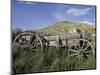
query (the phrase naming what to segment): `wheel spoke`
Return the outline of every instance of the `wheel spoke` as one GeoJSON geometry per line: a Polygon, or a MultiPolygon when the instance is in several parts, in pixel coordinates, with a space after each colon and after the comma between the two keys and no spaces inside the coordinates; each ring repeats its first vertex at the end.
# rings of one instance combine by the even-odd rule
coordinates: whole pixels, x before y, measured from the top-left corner
{"type": "Polygon", "coordinates": [[[79,55],[77,53],[75,54],[68,55],[70,56],[74,56],[79,55]]]}
{"type": "Polygon", "coordinates": [[[90,57],[90,55],[85,55],[88,57],[90,57]]]}
{"type": "Polygon", "coordinates": [[[31,42],[34,36],[32,33],[30,36],[30,42],[31,42]]]}
{"type": "Polygon", "coordinates": [[[94,52],[92,50],[90,51],[86,51],[83,53],[89,53],[94,52]]]}
{"type": "Polygon", "coordinates": [[[30,48],[34,48],[42,44],[39,44],[41,43],[38,44],[33,46],[30,48]]]}
{"type": "Polygon", "coordinates": [[[31,44],[31,47],[36,41],[37,43],[37,41],[36,37],[31,44]]]}
{"type": "Polygon", "coordinates": [[[85,43],[85,41],[83,41],[82,48],[83,50],[85,43]]]}
{"type": "Polygon", "coordinates": [[[75,49],[71,49],[69,50],[73,52],[77,52],[79,51],[73,50],[75,49]]]}
{"type": "Polygon", "coordinates": [[[79,57],[79,55],[77,55],[76,58],[77,60],[79,57]]]}
{"type": "Polygon", "coordinates": [[[35,38],[32,43],[32,44],[36,42],[38,40],[35,38]]]}
{"type": "Polygon", "coordinates": [[[78,51],[79,50],[75,45],[75,49],[78,51]]]}
{"type": "Polygon", "coordinates": [[[78,60],[82,59],[81,58],[81,56],[79,56],[78,60]]]}
{"type": "Polygon", "coordinates": [[[89,43],[83,51],[83,52],[89,47],[89,43]]]}

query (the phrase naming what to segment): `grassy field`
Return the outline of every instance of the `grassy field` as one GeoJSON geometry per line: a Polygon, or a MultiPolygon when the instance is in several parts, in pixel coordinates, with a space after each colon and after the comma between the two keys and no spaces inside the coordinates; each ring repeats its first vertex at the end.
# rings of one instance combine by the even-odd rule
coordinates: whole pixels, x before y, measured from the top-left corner
{"type": "Polygon", "coordinates": [[[94,57],[92,57],[85,61],[81,59],[77,61],[77,59],[75,62],[74,58],[72,59],[69,58],[67,54],[68,54],[68,48],[64,47],[66,48],[63,47],[59,49],[57,49],[54,47],[50,47],[47,49],[45,55],[42,50],[40,51],[36,51],[38,52],[33,51],[28,48],[24,48],[18,45],[14,45],[13,48],[13,72],[16,73],[27,73],[42,72],[57,71],[63,71],[67,70],[65,71],[74,70],[78,70],[91,69],[95,69],[96,67],[96,62],[94,57]]]}

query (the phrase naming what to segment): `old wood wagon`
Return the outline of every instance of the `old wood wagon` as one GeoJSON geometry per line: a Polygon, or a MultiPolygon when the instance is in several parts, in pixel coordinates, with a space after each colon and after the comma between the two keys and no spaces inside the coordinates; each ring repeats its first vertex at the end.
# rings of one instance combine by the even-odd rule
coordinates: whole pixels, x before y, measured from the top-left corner
{"type": "Polygon", "coordinates": [[[20,34],[15,38],[15,39],[13,43],[14,44],[19,44],[21,46],[31,48],[31,50],[35,51],[38,50],[42,50],[46,47],[52,46],[56,46],[59,50],[61,46],[62,47],[68,47],[68,54],[70,57],[74,57],[80,59],[78,58],[83,57],[88,58],[91,54],[94,55],[95,53],[95,51],[93,47],[89,38],[90,37],[86,37],[86,34],[82,34],[76,33],[73,34],[71,33],[64,35],[54,35],[56,36],[52,35],[53,36],[49,35],[51,36],[47,35],[43,35],[33,32],[25,32],[20,34]]]}

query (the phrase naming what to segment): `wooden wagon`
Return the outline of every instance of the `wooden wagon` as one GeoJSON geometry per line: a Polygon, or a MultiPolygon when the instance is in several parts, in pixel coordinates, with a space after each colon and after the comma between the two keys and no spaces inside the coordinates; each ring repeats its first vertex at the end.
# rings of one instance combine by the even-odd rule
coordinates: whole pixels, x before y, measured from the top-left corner
{"type": "Polygon", "coordinates": [[[83,57],[88,58],[91,54],[94,55],[95,53],[95,51],[91,43],[88,38],[90,38],[85,36],[87,35],[83,34],[71,34],[71,33],[64,35],[55,35],[57,36],[51,35],[53,36],[49,35],[51,36],[47,35],[43,35],[33,32],[25,32],[20,34],[15,38],[15,39],[13,43],[14,44],[19,44],[20,46],[27,47],[31,48],[33,51],[39,50],[43,50],[45,47],[54,46],[56,46],[59,50],[59,48],[65,46],[63,47],[68,47],[68,56],[73,57],[80,59],[80,57],[83,57]]]}

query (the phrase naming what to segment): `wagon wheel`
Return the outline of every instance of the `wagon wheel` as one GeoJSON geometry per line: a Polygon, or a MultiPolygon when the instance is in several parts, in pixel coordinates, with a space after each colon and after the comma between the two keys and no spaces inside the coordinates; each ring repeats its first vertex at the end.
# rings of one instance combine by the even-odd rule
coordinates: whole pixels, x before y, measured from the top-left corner
{"type": "Polygon", "coordinates": [[[17,36],[14,41],[13,44],[17,44],[21,46],[26,48],[27,47],[32,49],[33,50],[42,50],[43,48],[42,42],[38,35],[36,33],[24,32],[26,33],[22,33],[17,36]]]}
{"type": "Polygon", "coordinates": [[[75,59],[75,60],[86,59],[87,59],[95,54],[94,49],[91,43],[88,41],[84,39],[78,39],[80,40],[74,39],[70,41],[74,41],[72,42],[74,43],[69,45],[69,49],[68,53],[69,57],[71,57],[75,59]]]}

